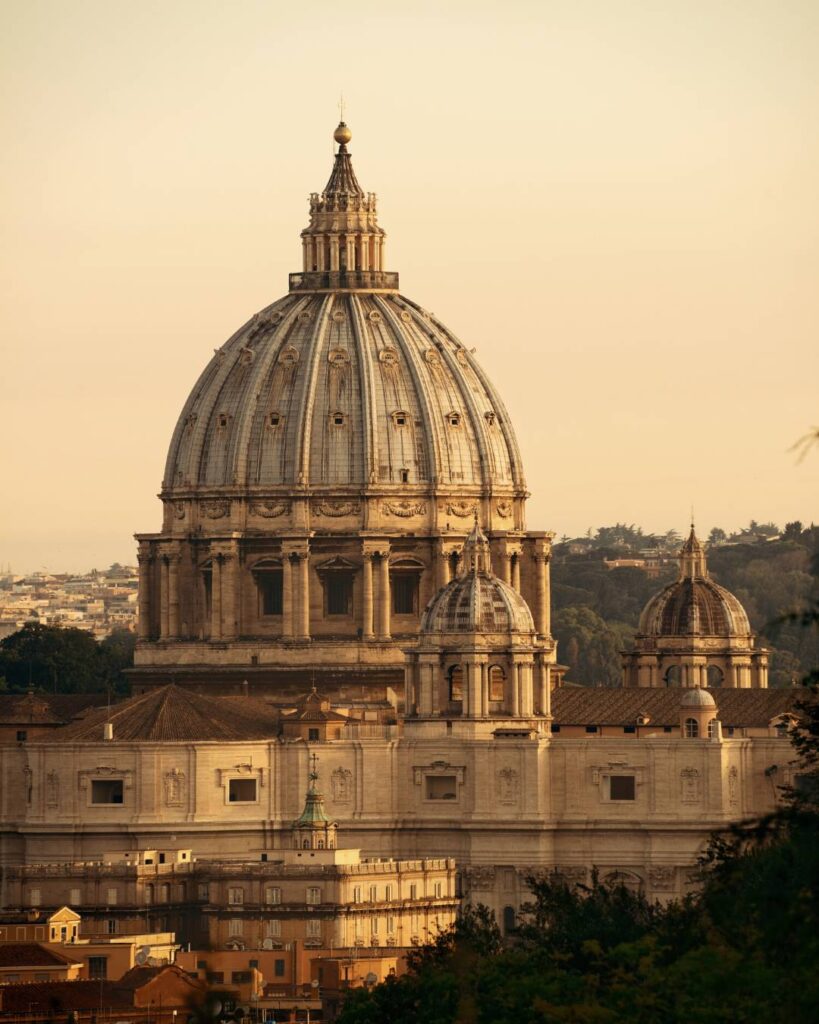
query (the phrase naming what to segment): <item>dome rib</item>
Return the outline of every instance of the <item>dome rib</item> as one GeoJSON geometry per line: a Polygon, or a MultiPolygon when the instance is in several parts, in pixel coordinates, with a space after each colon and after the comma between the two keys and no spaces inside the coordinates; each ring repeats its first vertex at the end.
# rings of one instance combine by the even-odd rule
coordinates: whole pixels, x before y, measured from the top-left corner
{"type": "Polygon", "coordinates": [[[308,340],[305,346],[310,354],[310,363],[303,385],[298,438],[298,453],[296,463],[296,484],[311,484],[310,475],[311,449],[313,421],[313,414],[315,407],[319,362],[322,352],[330,310],[332,308],[334,296],[330,294],[324,296],[308,340]]]}
{"type": "Polygon", "coordinates": [[[377,411],[375,405],[374,367],[372,362],[371,347],[368,343],[364,314],[357,296],[351,294],[350,299],[353,330],[360,356],[360,372],[363,385],[362,394],[363,399],[361,405],[364,418],[363,429],[364,446],[363,461],[365,478],[366,482],[377,480],[379,475],[379,457],[377,427],[377,411]]]}

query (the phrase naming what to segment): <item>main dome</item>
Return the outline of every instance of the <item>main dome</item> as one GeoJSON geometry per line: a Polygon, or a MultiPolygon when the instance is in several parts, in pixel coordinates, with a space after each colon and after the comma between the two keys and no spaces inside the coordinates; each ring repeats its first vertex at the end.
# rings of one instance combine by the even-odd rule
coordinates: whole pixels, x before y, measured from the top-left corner
{"type": "Polygon", "coordinates": [[[325,191],[310,196],[310,225],[302,232],[303,270],[290,275],[290,293],[257,313],[214,354],[186,402],[170,443],[163,486],[166,495],[195,488],[364,488],[374,485],[449,485],[521,497],[526,487],[519,452],[510,419],[499,397],[470,351],[434,316],[398,293],[398,274],[383,270],[385,232],[377,225],[375,196],[360,189],[346,146],[352,134],[343,122],[334,134],[339,147],[325,191]]]}
{"type": "Polygon", "coordinates": [[[186,402],[170,443],[164,488],[291,486],[326,487],[439,483],[516,490],[524,487],[521,461],[511,422],[499,397],[472,355],[435,317],[398,293],[329,292],[307,294],[291,293],[253,316],[212,358],[186,402]]]}

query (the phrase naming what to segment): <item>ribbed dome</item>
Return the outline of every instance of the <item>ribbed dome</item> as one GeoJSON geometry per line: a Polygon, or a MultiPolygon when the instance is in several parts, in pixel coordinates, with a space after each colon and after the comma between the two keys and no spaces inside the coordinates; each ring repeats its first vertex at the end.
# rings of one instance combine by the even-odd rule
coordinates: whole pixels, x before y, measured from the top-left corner
{"type": "Polygon", "coordinates": [[[212,358],[185,404],[170,445],[164,481],[165,494],[197,487],[226,488],[293,486],[325,487],[438,483],[476,486],[512,494],[525,487],[520,456],[507,411],[475,359],[438,320],[396,292],[314,292],[289,294],[255,315],[212,358]]]}
{"type": "Polygon", "coordinates": [[[714,697],[705,689],[698,687],[694,687],[686,690],[681,700],[681,707],[686,708],[716,708],[716,703],[714,697]]]}
{"type": "Polygon", "coordinates": [[[669,585],[649,600],[642,613],[639,626],[639,634],[658,636],[747,636],[751,631],[746,613],[738,599],[731,593],[708,578],[700,579],[681,579],[669,585]]]}
{"type": "Polygon", "coordinates": [[[434,597],[424,613],[421,624],[421,633],[535,633],[535,628],[531,612],[523,597],[497,577],[485,572],[466,574],[453,580],[434,597]]]}

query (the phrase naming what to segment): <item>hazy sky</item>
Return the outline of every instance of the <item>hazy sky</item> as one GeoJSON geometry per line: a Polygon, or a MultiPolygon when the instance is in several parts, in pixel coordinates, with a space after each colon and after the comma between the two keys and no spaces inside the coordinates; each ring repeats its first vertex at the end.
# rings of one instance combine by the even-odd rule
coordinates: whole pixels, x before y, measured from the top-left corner
{"type": "Polygon", "coordinates": [[[435,313],[478,355],[513,414],[530,486],[529,527],[574,534],[623,519],[651,530],[684,529],[692,500],[703,532],[757,520],[817,519],[819,450],[799,464],[787,450],[819,417],[819,1],[643,0],[371,3],[174,0],[1,0],[0,5],[2,366],[4,421],[1,563],[16,569],[80,569],[134,559],[133,532],[159,529],[158,490],[171,431],[188,392],[213,350],[255,311],[286,291],[286,273],[300,268],[299,230],[307,223],[307,194],[322,187],[329,173],[339,92],[344,92],[354,164],[363,188],[378,192],[390,270],[400,271],[403,292],[435,313]]]}

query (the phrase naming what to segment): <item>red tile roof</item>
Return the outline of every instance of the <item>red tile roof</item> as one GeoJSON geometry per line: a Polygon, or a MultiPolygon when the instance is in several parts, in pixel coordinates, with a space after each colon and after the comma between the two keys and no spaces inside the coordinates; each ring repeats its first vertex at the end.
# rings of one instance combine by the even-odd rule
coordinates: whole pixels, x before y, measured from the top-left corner
{"type": "Polygon", "coordinates": [[[79,962],[38,943],[1,943],[0,948],[0,968],[25,967],[64,967],[79,962]]]}

